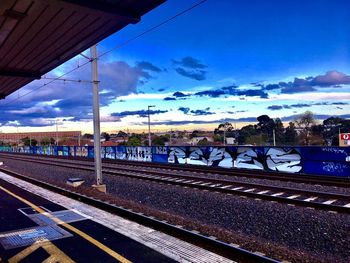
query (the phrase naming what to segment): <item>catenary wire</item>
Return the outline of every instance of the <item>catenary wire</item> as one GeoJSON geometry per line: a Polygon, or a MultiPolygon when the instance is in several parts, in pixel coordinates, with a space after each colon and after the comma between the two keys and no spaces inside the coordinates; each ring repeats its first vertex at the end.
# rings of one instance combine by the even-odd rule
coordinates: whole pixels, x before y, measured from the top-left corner
{"type": "MultiPolygon", "coordinates": [[[[99,58],[108,54],[111,52],[121,48],[149,33],[152,32],[165,24],[190,11],[206,2],[208,0],[202,0],[198,2],[197,2],[191,6],[176,14],[170,17],[158,24],[150,28],[131,38],[122,43],[115,46],[111,49],[104,52],[97,57],[98,58],[99,58]]],[[[48,82],[29,91],[28,92],[18,96],[18,97],[3,104],[0,106],[6,106],[32,93],[40,89],[49,85],[54,82],[75,71],[83,67],[91,62],[91,59],[82,64],[55,78],[54,78],[48,82]]]]}

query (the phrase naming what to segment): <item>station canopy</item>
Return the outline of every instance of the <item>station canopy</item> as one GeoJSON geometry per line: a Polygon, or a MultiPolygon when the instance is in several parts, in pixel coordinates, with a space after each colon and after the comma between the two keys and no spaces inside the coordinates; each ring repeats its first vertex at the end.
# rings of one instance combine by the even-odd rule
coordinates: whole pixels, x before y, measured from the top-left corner
{"type": "Polygon", "coordinates": [[[40,0],[0,0],[0,99],[4,99],[8,95],[34,80],[40,77],[100,41],[131,23],[137,23],[143,15],[164,2],[164,0],[40,0]]]}

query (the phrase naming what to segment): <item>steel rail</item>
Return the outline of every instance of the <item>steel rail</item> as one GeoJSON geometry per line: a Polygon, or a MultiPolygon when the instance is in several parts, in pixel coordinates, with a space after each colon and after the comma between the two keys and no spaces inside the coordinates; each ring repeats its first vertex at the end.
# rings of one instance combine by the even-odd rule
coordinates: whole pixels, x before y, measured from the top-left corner
{"type": "Polygon", "coordinates": [[[184,227],[171,224],[166,221],[158,220],[153,217],[138,213],[126,208],[105,202],[99,199],[79,193],[60,187],[29,177],[20,174],[0,167],[0,171],[19,179],[26,181],[49,190],[80,201],[98,208],[108,211],[135,222],[144,225],[171,235],[186,241],[203,247],[214,252],[224,256],[230,259],[245,262],[259,262],[276,263],[280,261],[268,257],[259,253],[255,253],[214,238],[192,230],[186,229],[184,227]]]}
{"type": "MultiPolygon", "coordinates": [[[[350,200],[350,195],[306,190],[283,187],[275,186],[271,186],[253,183],[237,182],[219,179],[211,179],[203,177],[182,175],[170,175],[164,172],[153,173],[155,172],[144,173],[144,171],[130,171],[126,170],[120,171],[119,167],[118,170],[103,169],[103,173],[118,176],[126,177],[151,181],[159,183],[163,183],[218,192],[227,194],[242,195],[253,198],[256,198],[301,206],[311,207],[324,210],[346,213],[350,213],[350,200]],[[349,203],[344,205],[335,205],[334,202],[349,202],[349,203]],[[315,199],[322,198],[328,199],[328,201],[318,202],[315,199]],[[241,189],[245,187],[248,189],[241,189]]],[[[53,165],[59,167],[89,171],[94,171],[92,164],[88,168],[86,164],[74,164],[70,162],[68,164],[64,162],[55,163],[35,158],[24,158],[10,157],[8,158],[21,161],[32,162],[47,165],[53,165]]]]}
{"type": "MultiPolygon", "coordinates": [[[[163,169],[170,169],[180,171],[185,171],[201,173],[213,173],[221,175],[245,177],[252,178],[274,180],[310,184],[315,184],[329,186],[346,187],[350,187],[350,176],[344,177],[340,177],[320,175],[301,174],[281,172],[256,170],[252,169],[236,168],[227,168],[185,164],[164,164],[147,162],[123,160],[103,159],[103,163],[139,166],[144,166],[163,169]]],[[[75,160],[91,162],[94,160],[86,157],[76,157],[74,158],[66,156],[35,155],[31,154],[1,152],[0,155],[11,155],[15,156],[17,155],[36,158],[42,158],[70,160],[75,160]]]]}

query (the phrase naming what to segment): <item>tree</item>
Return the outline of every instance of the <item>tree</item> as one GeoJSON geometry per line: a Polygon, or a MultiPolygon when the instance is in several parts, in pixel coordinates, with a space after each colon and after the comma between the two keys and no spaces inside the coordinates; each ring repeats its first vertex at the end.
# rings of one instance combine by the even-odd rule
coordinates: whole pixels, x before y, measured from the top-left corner
{"type": "Polygon", "coordinates": [[[209,146],[210,144],[208,140],[206,139],[208,138],[203,138],[202,140],[198,141],[197,145],[200,146],[209,146]]]}
{"type": "Polygon", "coordinates": [[[109,141],[110,139],[110,134],[109,134],[106,132],[102,132],[101,135],[101,137],[105,139],[105,141],[109,141]]]}
{"type": "Polygon", "coordinates": [[[295,124],[293,122],[289,122],[289,126],[285,129],[285,133],[284,138],[285,136],[285,141],[284,141],[286,145],[296,145],[297,141],[297,132],[295,128],[295,124]]]}
{"type": "Polygon", "coordinates": [[[231,123],[227,122],[224,123],[220,124],[219,123],[218,129],[224,131],[229,132],[233,130],[233,127],[231,123]]]}
{"type": "Polygon", "coordinates": [[[335,145],[333,146],[339,145],[339,132],[350,132],[350,120],[346,120],[342,118],[335,117],[331,117],[323,121],[323,124],[322,135],[326,145],[330,146],[331,145],[335,145]]]}
{"type": "Polygon", "coordinates": [[[258,134],[256,125],[248,125],[243,127],[242,127],[240,131],[239,132],[238,139],[237,137],[238,144],[244,144],[249,143],[246,141],[250,138],[248,137],[254,136],[258,134]]]}
{"type": "Polygon", "coordinates": [[[141,146],[141,139],[137,136],[131,136],[130,138],[129,136],[128,142],[125,144],[128,146],[141,146]]]}
{"type": "Polygon", "coordinates": [[[316,122],[313,113],[310,111],[306,111],[306,112],[298,116],[295,120],[295,122],[299,129],[301,130],[299,136],[301,144],[305,145],[309,145],[310,143],[310,136],[311,128],[316,122]]]}
{"type": "Polygon", "coordinates": [[[265,141],[271,143],[273,139],[273,130],[275,127],[275,123],[273,119],[272,119],[267,115],[262,115],[257,118],[258,122],[257,126],[258,132],[259,132],[266,136],[263,137],[265,137],[265,141]]]}
{"type": "Polygon", "coordinates": [[[277,118],[276,120],[275,118],[275,134],[276,144],[279,145],[284,144],[285,138],[285,129],[281,120],[282,119],[277,118]]]}
{"type": "Polygon", "coordinates": [[[199,133],[199,131],[198,130],[194,130],[189,136],[190,140],[191,139],[195,137],[198,137],[199,133]]]}
{"type": "Polygon", "coordinates": [[[119,131],[117,135],[117,137],[124,137],[122,138],[128,137],[128,134],[122,131],[119,131]]]}
{"type": "Polygon", "coordinates": [[[231,134],[234,130],[233,125],[232,127],[232,123],[227,122],[219,124],[217,128],[216,129],[215,127],[214,134],[223,135],[224,131],[226,134],[226,135],[231,136],[231,134]]]}
{"type": "Polygon", "coordinates": [[[84,139],[91,139],[89,140],[93,139],[94,136],[92,134],[86,133],[82,136],[84,139]]]}
{"type": "Polygon", "coordinates": [[[24,137],[26,138],[22,138],[21,140],[25,147],[26,146],[36,146],[38,142],[37,141],[36,139],[31,139],[28,137],[24,137]]]}
{"type": "Polygon", "coordinates": [[[222,142],[223,140],[223,136],[216,134],[214,134],[213,138],[214,142],[222,142]]]}
{"type": "Polygon", "coordinates": [[[162,136],[155,136],[152,140],[152,145],[155,146],[164,146],[166,141],[167,143],[169,140],[168,136],[160,135],[162,136]]]}
{"type": "Polygon", "coordinates": [[[41,139],[40,144],[43,146],[53,145],[55,144],[55,140],[52,138],[45,137],[41,139]]]}

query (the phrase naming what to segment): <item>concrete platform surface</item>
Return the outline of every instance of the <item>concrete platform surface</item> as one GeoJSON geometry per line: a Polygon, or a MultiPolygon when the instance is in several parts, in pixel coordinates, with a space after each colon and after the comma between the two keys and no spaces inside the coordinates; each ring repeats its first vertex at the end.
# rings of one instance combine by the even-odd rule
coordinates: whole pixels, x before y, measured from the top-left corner
{"type": "Polygon", "coordinates": [[[232,262],[232,261],[201,248],[155,230],[138,224],[102,210],[47,190],[0,172],[0,261],[17,262],[68,262],[224,262],[232,262]]]}

